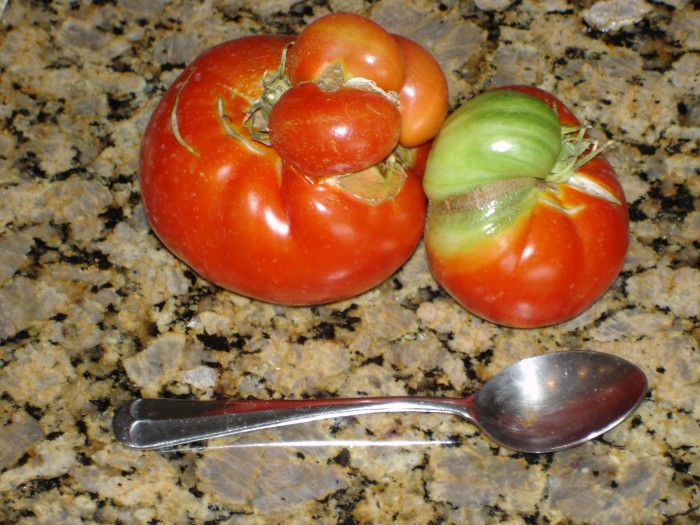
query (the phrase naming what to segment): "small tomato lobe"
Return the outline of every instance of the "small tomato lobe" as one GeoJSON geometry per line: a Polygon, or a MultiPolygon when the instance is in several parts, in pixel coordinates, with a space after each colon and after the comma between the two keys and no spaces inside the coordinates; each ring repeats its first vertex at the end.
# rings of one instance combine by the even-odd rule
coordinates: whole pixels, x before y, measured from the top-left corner
{"type": "Polygon", "coordinates": [[[373,21],[363,16],[351,13],[333,13],[322,17],[313,22],[300,33],[290,51],[287,72],[293,85],[316,80],[330,67],[335,64],[340,64],[346,80],[353,78],[364,78],[375,82],[377,86],[386,91],[399,92],[403,84],[405,73],[404,57],[399,46],[390,33],[373,21]]]}
{"type": "Polygon", "coordinates": [[[399,107],[401,115],[402,124],[399,142],[406,147],[414,147],[431,139],[437,134],[448,112],[449,101],[447,81],[440,66],[432,55],[420,45],[405,37],[398,35],[393,35],[400,47],[406,63],[406,76],[399,95],[399,107]]]}
{"type": "Polygon", "coordinates": [[[268,125],[271,145],[283,159],[301,171],[313,176],[322,177],[363,170],[385,159],[392,151],[398,142],[401,127],[399,111],[393,103],[381,94],[353,88],[343,88],[336,91],[324,91],[311,81],[291,87],[272,108],[268,125]]]}

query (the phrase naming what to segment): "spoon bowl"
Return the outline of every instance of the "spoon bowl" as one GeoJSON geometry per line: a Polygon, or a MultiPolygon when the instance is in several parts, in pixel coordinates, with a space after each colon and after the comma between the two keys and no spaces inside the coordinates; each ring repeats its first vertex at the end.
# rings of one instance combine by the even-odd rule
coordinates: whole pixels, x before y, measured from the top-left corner
{"type": "Polygon", "coordinates": [[[601,435],[621,422],[634,410],[647,392],[647,379],[641,368],[619,357],[605,353],[582,350],[554,352],[525,359],[502,371],[485,383],[479,391],[465,398],[406,397],[384,397],[281,400],[238,400],[206,401],[167,399],[136,399],[120,407],[114,415],[113,428],[116,439],[133,448],[165,448],[211,438],[329,418],[388,412],[432,412],[458,415],[473,423],[496,444],[517,451],[529,453],[551,452],[577,445],[601,435]]]}
{"type": "Polygon", "coordinates": [[[582,351],[569,351],[545,354],[520,361],[489,380],[473,398],[473,412],[476,425],[494,441],[508,448],[525,452],[549,452],[576,445],[601,435],[618,424],[632,412],[648,391],[646,376],[637,366],[621,358],[600,352],[582,351]]]}

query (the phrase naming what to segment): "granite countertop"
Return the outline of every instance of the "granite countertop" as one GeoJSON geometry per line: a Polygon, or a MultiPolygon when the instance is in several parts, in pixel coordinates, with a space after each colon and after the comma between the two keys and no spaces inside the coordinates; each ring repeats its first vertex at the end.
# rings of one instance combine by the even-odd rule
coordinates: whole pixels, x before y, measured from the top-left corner
{"type": "Polygon", "coordinates": [[[700,5],[690,0],[517,1],[287,0],[256,1],[104,0],[88,2],[8,0],[0,26],[0,523],[333,523],[688,524],[700,521],[700,327],[699,212],[700,66],[700,5]],[[376,289],[346,302],[310,308],[276,307],[225,292],[197,277],[162,246],[146,224],[140,198],[137,164],[139,140],[158,98],[188,62],[211,44],[257,32],[293,33],[328,11],[351,10],[367,14],[391,30],[417,39],[435,54],[449,76],[452,107],[487,88],[510,83],[534,84],[552,91],[616,145],[606,154],[617,170],[631,208],[631,244],[623,272],[603,298],[579,317],[555,327],[529,330],[503,329],[467,314],[431,279],[422,245],[398,273],[376,289]],[[257,436],[269,446],[245,446],[245,439],[167,453],[130,450],[114,440],[110,422],[115,409],[133,396],[164,396],[193,398],[388,395],[464,395],[521,357],[576,347],[609,352],[634,361],[647,373],[651,390],[633,417],[598,439],[558,453],[538,455],[516,453],[494,445],[469,424],[448,416],[380,415],[320,422],[257,436]],[[322,444],[291,443],[311,439],[322,444]]]}

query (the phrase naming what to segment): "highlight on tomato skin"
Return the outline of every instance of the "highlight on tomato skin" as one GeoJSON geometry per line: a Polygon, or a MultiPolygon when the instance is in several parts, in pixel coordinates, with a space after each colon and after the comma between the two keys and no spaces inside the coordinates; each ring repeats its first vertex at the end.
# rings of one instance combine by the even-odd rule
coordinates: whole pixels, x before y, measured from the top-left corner
{"type": "Polygon", "coordinates": [[[425,235],[425,244],[431,270],[437,281],[458,303],[477,316],[501,325],[519,328],[531,328],[556,324],[573,318],[595,303],[612,285],[623,265],[629,241],[628,211],[623,190],[613,169],[571,111],[551,93],[530,86],[507,86],[475,97],[450,115],[437,137],[429,156],[423,181],[429,203],[425,235]]]}

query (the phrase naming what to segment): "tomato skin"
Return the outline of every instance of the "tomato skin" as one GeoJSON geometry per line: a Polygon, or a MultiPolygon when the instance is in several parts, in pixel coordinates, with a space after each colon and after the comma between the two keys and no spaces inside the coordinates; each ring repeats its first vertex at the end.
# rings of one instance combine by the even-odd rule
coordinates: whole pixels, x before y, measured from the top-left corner
{"type": "Polygon", "coordinates": [[[405,37],[398,35],[394,36],[404,56],[406,67],[406,74],[403,85],[399,94],[399,105],[402,121],[401,135],[399,141],[404,147],[415,147],[433,138],[438,132],[447,115],[449,104],[449,95],[447,81],[440,66],[431,54],[420,45],[405,37]]]}
{"type": "MultiPolygon", "coordinates": [[[[621,270],[628,246],[628,212],[623,191],[610,164],[599,154],[578,168],[574,177],[564,182],[546,181],[547,174],[524,176],[520,173],[485,181],[459,195],[430,201],[425,238],[430,267],[437,281],[465,308],[479,317],[505,326],[528,328],[551,325],[571,319],[592,305],[610,286],[621,270]],[[591,187],[600,188],[600,193],[589,191],[591,187]]],[[[539,89],[525,86],[509,86],[503,89],[524,93],[555,107],[562,125],[578,125],[579,121],[555,96],[539,89]]],[[[433,172],[430,154],[426,174],[433,184],[440,174],[433,172]]],[[[469,174],[462,174],[468,183],[469,174]]]]}
{"type": "Polygon", "coordinates": [[[405,67],[403,55],[399,46],[391,34],[378,24],[363,16],[351,13],[332,13],[315,20],[300,33],[290,49],[287,73],[293,85],[318,79],[328,67],[336,63],[340,64],[346,80],[353,78],[365,78],[376,83],[381,89],[398,93],[401,89],[405,75],[405,67]]]}
{"type": "Polygon", "coordinates": [[[157,105],[145,133],[140,154],[140,183],[146,215],[153,229],[165,246],[206,279],[222,287],[250,297],[279,304],[298,305],[318,304],[348,298],[374,287],[398,269],[412,253],[421,237],[425,215],[425,200],[418,175],[408,168],[404,184],[393,198],[372,204],[322,180],[313,180],[281,160],[275,149],[253,141],[240,120],[260,92],[263,73],[277,69],[283,49],[293,38],[285,36],[259,35],[226,42],[205,52],[184,70],[157,105]]]}
{"type": "Polygon", "coordinates": [[[311,81],[294,86],[286,91],[272,108],[269,120],[269,136],[272,146],[282,158],[298,169],[310,175],[321,177],[359,171],[370,167],[385,159],[397,145],[401,128],[401,118],[396,105],[381,94],[352,88],[344,88],[334,91],[325,91],[311,81]]]}

